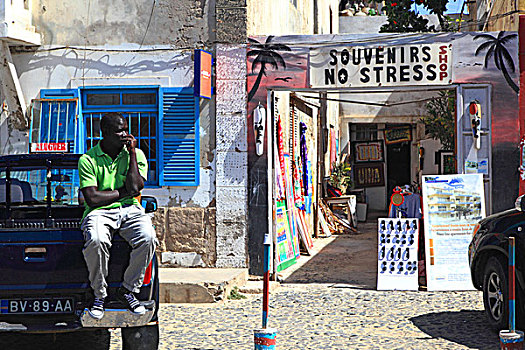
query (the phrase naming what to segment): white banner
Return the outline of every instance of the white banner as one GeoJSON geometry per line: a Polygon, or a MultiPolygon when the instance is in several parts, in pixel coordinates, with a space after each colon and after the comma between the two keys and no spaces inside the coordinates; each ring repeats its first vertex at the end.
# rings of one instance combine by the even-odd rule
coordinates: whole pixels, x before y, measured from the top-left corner
{"type": "Polygon", "coordinates": [[[483,174],[461,174],[451,175],[423,176],[423,208],[424,216],[427,287],[428,291],[447,290],[475,290],[472,284],[468,258],[468,247],[472,237],[472,230],[476,223],[485,216],[485,206],[483,180],[483,174]]]}
{"type": "Polygon", "coordinates": [[[378,267],[377,290],[418,290],[418,258],[417,254],[419,230],[418,229],[418,219],[410,218],[397,219],[385,218],[378,218],[378,267]]]}
{"type": "Polygon", "coordinates": [[[441,43],[439,44],[422,44],[391,46],[345,46],[314,48],[310,50],[310,61],[309,66],[310,86],[314,88],[366,87],[389,86],[418,85],[446,85],[452,83],[452,69],[451,44],[441,43]]]}

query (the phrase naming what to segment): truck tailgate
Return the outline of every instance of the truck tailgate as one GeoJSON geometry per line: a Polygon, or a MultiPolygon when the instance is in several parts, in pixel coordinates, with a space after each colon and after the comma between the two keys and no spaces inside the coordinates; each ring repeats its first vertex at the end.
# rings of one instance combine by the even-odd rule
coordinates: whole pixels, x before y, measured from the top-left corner
{"type": "MultiPolygon", "coordinates": [[[[88,273],[82,252],[84,241],[82,231],[75,229],[43,230],[11,229],[0,233],[0,272],[2,279],[0,286],[0,291],[16,290],[21,292],[25,290],[43,290],[47,291],[59,289],[80,289],[89,288],[88,273]]],[[[121,253],[130,251],[129,245],[116,234],[111,251],[120,250],[119,254],[110,254],[110,268],[107,281],[110,286],[120,283],[130,255],[121,253]]]]}

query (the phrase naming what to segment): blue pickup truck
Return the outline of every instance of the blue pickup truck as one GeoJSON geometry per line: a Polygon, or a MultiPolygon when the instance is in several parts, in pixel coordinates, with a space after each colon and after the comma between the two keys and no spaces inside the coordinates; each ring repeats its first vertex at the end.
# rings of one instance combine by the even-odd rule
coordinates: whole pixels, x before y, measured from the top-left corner
{"type": "MultiPolygon", "coordinates": [[[[124,307],[116,302],[108,302],[104,317],[100,320],[93,320],[85,311],[92,301],[93,296],[88,279],[88,272],[82,252],[84,241],[80,225],[84,208],[82,195],[79,190],[77,165],[80,155],[70,154],[27,154],[0,156],[0,277],[0,337],[11,333],[53,334],[55,338],[75,332],[75,349],[108,349],[110,344],[108,328],[122,328],[123,349],[157,349],[159,339],[159,331],[157,314],[159,305],[159,290],[158,267],[155,257],[148,267],[143,286],[137,296],[145,305],[147,312],[142,316],[131,315],[124,307]],[[80,341],[82,335],[86,336],[87,341],[80,341]]],[[[108,280],[110,300],[117,300],[115,294],[123,278],[123,274],[128,264],[130,247],[116,232],[112,245],[108,280]]],[[[156,210],[156,200],[151,197],[141,197],[147,213],[156,210]]],[[[38,345],[34,344],[33,349],[39,349],[38,345]]]]}

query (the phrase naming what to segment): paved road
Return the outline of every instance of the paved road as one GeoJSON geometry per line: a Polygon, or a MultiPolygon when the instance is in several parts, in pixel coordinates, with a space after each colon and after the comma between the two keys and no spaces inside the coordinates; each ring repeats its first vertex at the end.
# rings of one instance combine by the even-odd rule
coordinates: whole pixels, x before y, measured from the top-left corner
{"type": "MultiPolygon", "coordinates": [[[[499,349],[499,337],[487,327],[480,292],[428,292],[376,291],[377,261],[377,221],[372,220],[360,226],[360,234],[339,236],[315,240],[314,257],[300,257],[299,263],[285,270],[281,277],[286,281],[270,298],[270,326],[278,329],[277,348],[281,350],[312,349],[414,349],[421,350],[476,349],[499,349]]],[[[261,325],[261,296],[252,295],[243,300],[228,300],[222,304],[204,305],[185,305],[165,304],[161,305],[161,349],[207,349],[235,350],[254,349],[253,330],[261,325]]],[[[112,349],[119,349],[118,331],[112,335],[112,349]]]]}
{"type": "MultiPolygon", "coordinates": [[[[338,285],[303,285],[293,284],[282,287],[271,296],[270,326],[278,329],[277,348],[282,350],[311,349],[497,349],[499,345],[498,335],[486,327],[480,292],[413,292],[365,290],[338,285]]],[[[254,348],[253,329],[261,325],[261,296],[251,296],[243,300],[229,300],[220,305],[189,305],[163,304],[161,308],[161,349],[218,349],[246,350],[254,348]]],[[[120,349],[118,331],[112,334],[112,349],[120,349]]]]}

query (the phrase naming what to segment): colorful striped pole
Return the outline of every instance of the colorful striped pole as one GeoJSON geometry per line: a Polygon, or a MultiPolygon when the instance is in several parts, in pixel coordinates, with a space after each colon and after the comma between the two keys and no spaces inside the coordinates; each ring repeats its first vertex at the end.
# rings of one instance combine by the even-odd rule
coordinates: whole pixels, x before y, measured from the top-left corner
{"type": "Polygon", "coordinates": [[[509,327],[511,332],[515,332],[515,237],[509,237],[509,264],[508,268],[509,284],[508,292],[509,298],[508,296],[509,302],[509,327]]]}
{"type": "Polygon", "coordinates": [[[263,242],[264,248],[264,271],[263,294],[263,303],[262,324],[262,328],[267,328],[268,321],[269,303],[269,294],[270,272],[270,252],[271,242],[269,234],[265,234],[264,243],[263,242]]]}
{"type": "Polygon", "coordinates": [[[262,329],[258,329],[254,330],[254,338],[255,350],[275,350],[276,342],[276,337],[277,329],[267,328],[268,324],[269,308],[269,295],[270,273],[270,257],[271,239],[269,234],[265,234],[264,243],[264,269],[263,292],[263,302],[262,325],[262,329]]]}
{"type": "Polygon", "coordinates": [[[509,330],[501,330],[499,334],[500,338],[500,349],[505,350],[519,350],[523,349],[524,332],[515,330],[515,237],[509,237],[508,258],[509,261],[508,266],[508,298],[509,302],[508,306],[509,318],[509,330]]]}

